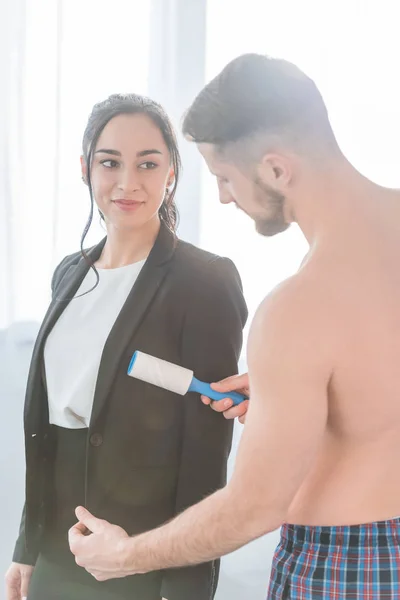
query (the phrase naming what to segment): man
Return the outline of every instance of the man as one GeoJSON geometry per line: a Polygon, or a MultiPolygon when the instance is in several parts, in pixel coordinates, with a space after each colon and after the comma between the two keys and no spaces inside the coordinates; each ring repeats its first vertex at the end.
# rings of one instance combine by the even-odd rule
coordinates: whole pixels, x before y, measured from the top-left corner
{"type": "MultiPolygon", "coordinates": [[[[195,142],[217,180],[221,203],[234,202],[254,220],[259,233],[269,236],[285,230],[291,222],[298,222],[311,247],[298,273],[277,287],[260,306],[253,323],[248,345],[248,359],[251,399],[234,472],[230,484],[159,529],[131,538],[121,529],[94,518],[83,509],[76,510],[80,523],[70,531],[70,545],[78,563],[100,580],[206,561],[229,552],[283,525],[281,542],[274,559],[269,598],[376,600],[399,597],[400,479],[400,280],[398,260],[400,253],[400,193],[379,187],[361,176],[341,154],[330,125],[326,108],[314,83],[291,63],[256,55],[245,55],[233,61],[199,94],[184,119],[184,133],[195,142]],[[86,526],[93,534],[85,538],[86,526]]],[[[247,381],[243,377],[235,387],[242,387],[247,381]]]]}

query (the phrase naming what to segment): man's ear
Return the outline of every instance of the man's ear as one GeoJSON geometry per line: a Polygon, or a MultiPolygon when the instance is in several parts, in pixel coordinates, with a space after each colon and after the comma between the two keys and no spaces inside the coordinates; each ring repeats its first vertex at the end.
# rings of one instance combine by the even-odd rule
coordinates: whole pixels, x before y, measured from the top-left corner
{"type": "Polygon", "coordinates": [[[258,175],[263,182],[271,187],[284,193],[292,181],[293,175],[292,165],[289,158],[281,154],[273,153],[267,153],[262,158],[258,167],[258,175]]]}

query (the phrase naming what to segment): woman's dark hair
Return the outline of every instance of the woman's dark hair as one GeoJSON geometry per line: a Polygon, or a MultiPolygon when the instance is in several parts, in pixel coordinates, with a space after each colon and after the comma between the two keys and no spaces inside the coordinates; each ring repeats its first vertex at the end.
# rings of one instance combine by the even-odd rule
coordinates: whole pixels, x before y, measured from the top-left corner
{"type": "MultiPolygon", "coordinates": [[[[143,114],[149,117],[160,130],[169,151],[174,172],[174,182],[172,187],[167,193],[159,210],[159,217],[175,235],[178,222],[178,213],[175,201],[175,195],[181,171],[181,160],[174,129],[168,116],[162,107],[157,103],[149,98],[135,94],[113,94],[103,101],[94,105],[83,136],[83,155],[87,169],[87,183],[89,190],[91,205],[89,217],[81,238],[81,252],[85,259],[94,270],[98,281],[98,274],[90,258],[83,247],[84,241],[91,225],[94,211],[94,200],[91,179],[91,168],[94,154],[99,137],[110,120],[119,115],[128,114],[143,114]]],[[[101,219],[104,216],[100,213],[101,219]]]]}

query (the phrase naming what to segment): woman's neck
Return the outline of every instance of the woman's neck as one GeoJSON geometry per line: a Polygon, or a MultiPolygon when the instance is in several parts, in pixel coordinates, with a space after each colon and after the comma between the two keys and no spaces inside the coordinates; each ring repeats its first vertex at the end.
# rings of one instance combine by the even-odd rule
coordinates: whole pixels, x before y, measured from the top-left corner
{"type": "Polygon", "coordinates": [[[116,229],[108,224],[107,227],[107,239],[101,255],[95,266],[105,269],[112,269],[121,267],[146,259],[152,248],[158,235],[160,227],[160,220],[157,218],[147,223],[138,229],[132,229],[126,230],[116,229]]]}

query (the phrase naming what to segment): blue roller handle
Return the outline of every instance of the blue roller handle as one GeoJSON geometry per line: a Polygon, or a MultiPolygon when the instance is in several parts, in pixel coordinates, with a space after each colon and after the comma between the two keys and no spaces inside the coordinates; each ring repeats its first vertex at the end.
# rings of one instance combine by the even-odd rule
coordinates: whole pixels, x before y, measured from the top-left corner
{"type": "Polygon", "coordinates": [[[247,399],[245,396],[240,394],[236,392],[228,392],[224,394],[216,391],[212,389],[210,385],[199,380],[193,377],[192,381],[189,387],[188,392],[195,392],[208,397],[213,400],[220,400],[230,398],[233,402],[235,406],[247,399]]]}

